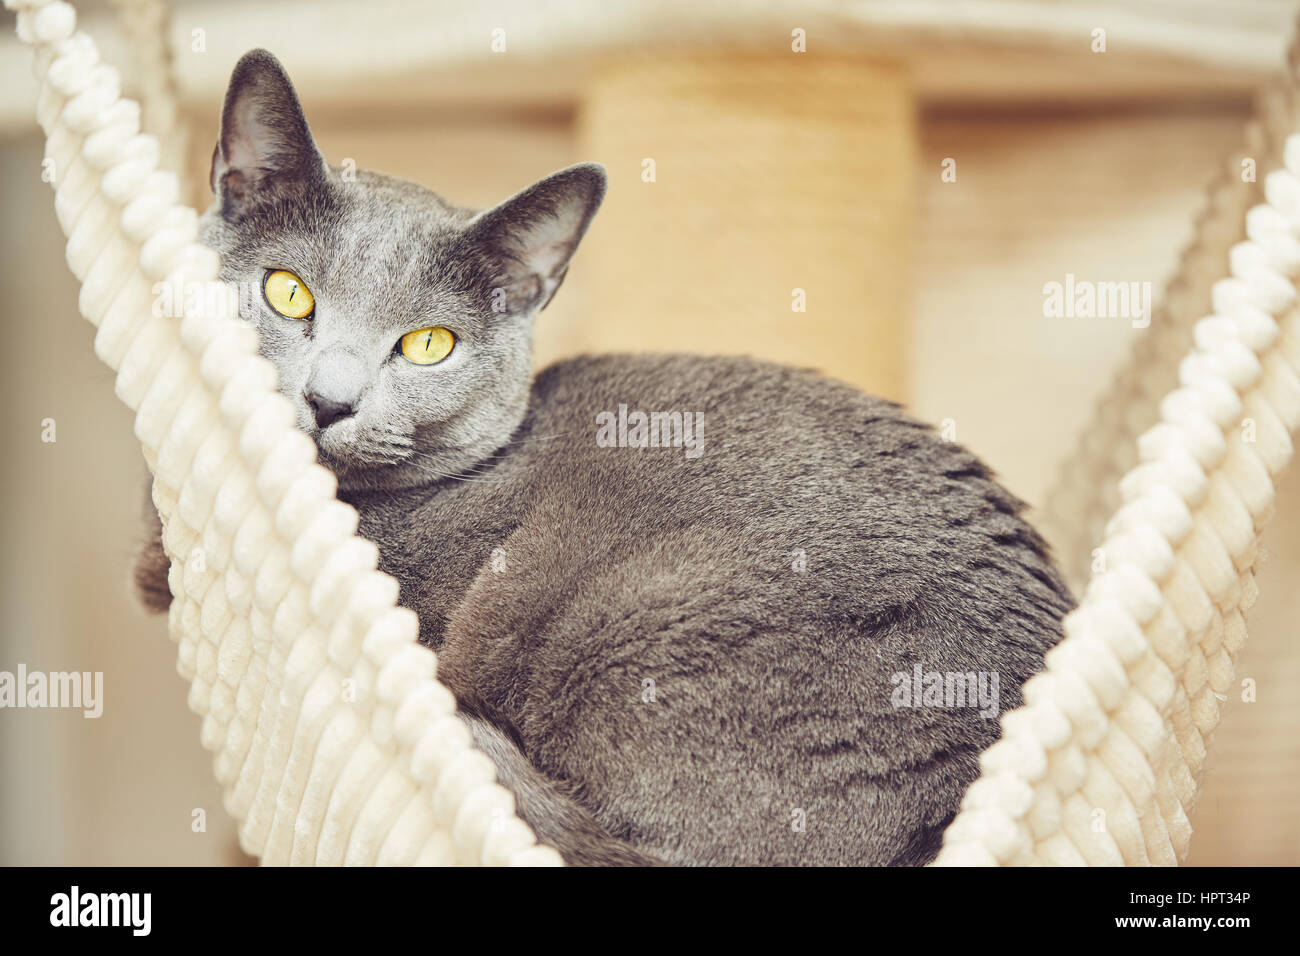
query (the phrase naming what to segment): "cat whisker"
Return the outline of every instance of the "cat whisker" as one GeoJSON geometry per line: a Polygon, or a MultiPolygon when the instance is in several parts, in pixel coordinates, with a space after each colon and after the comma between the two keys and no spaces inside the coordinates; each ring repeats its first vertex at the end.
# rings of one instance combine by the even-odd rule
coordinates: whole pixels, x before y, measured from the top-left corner
{"type": "Polygon", "coordinates": [[[503,442],[502,447],[525,444],[533,442],[547,441],[569,436],[575,433],[572,431],[546,436],[529,436],[524,438],[503,442]]]}
{"type": "MultiPolygon", "coordinates": [[[[450,479],[464,481],[471,481],[483,483],[496,483],[504,480],[503,476],[497,476],[488,471],[483,471],[481,462],[454,473],[436,470],[430,472],[431,476],[441,479],[450,479]]],[[[407,463],[416,463],[422,460],[422,456],[418,453],[406,459],[407,463]]]]}
{"type": "MultiPolygon", "coordinates": [[[[486,461],[481,461],[469,465],[456,472],[449,472],[439,469],[435,469],[430,472],[431,476],[441,479],[452,479],[465,481],[494,482],[505,480],[500,476],[491,475],[491,469],[496,466],[486,461]]],[[[435,461],[440,457],[439,452],[415,450],[404,459],[408,463],[417,463],[435,461]]]]}

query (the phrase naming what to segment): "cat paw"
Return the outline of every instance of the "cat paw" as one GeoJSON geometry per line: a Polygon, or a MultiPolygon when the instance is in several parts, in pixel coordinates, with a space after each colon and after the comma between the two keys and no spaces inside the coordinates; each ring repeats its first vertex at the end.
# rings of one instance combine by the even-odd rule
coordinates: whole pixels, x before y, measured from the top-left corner
{"type": "Polygon", "coordinates": [[[145,611],[151,613],[164,613],[168,611],[172,598],[168,580],[170,561],[164,551],[161,540],[161,527],[156,515],[152,515],[151,532],[139,549],[132,569],[130,585],[136,600],[145,611]]]}

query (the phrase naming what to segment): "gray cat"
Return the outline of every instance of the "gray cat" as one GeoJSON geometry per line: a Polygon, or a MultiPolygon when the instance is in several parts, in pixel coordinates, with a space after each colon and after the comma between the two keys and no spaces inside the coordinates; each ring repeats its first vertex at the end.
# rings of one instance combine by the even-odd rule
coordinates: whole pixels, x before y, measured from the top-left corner
{"type": "MultiPolygon", "coordinates": [[[[579,357],[531,375],[532,320],[553,296],[606,188],[601,166],[570,166],[483,213],[454,206],[422,187],[369,172],[345,177],[317,151],[289,79],[271,54],[254,50],[238,62],[227,95],[210,180],[217,200],[203,218],[203,238],[222,254],[222,278],[256,289],[243,306],[306,430],[394,576],[473,732],[540,839],[577,864],[922,864],[932,859],[986,748],[1000,733],[996,713],[1020,704],[1020,687],[1058,638],[1072,600],[1041,539],[1019,516],[1022,507],[974,456],[902,414],[897,406],[811,372],[745,359],[672,355],[579,357]]],[[[156,531],[135,578],[146,602],[161,609],[170,601],[156,531]]]]}

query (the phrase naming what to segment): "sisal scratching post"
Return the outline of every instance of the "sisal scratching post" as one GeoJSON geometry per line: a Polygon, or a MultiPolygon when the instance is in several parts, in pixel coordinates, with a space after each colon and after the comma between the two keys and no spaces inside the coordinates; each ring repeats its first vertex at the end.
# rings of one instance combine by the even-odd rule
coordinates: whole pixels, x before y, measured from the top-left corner
{"type": "Polygon", "coordinates": [[[579,115],[580,155],[606,163],[611,179],[609,196],[584,246],[583,273],[590,318],[579,327],[572,351],[674,351],[743,354],[819,369],[878,394],[904,399],[909,236],[915,148],[913,104],[902,67],[882,62],[780,51],[762,54],[697,52],[620,58],[595,70],[579,115]],[[798,288],[806,294],[806,311],[795,311],[798,288]]]}

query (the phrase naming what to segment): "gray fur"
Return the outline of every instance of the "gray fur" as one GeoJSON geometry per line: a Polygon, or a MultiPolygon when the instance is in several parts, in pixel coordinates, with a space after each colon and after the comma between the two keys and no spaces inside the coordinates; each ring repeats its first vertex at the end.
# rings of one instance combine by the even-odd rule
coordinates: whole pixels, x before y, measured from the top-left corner
{"type": "Polygon", "coordinates": [[[925,670],[997,673],[1005,712],[1056,639],[1071,600],[1038,535],[1018,516],[1022,507],[973,455],[904,415],[897,406],[807,371],[745,359],[678,356],[581,357],[530,375],[531,320],[553,293],[604,191],[603,170],[589,164],[560,172],[486,214],[455,207],[420,187],[365,172],[349,183],[319,157],[286,77],[269,54],[254,52],[235,68],[213,170],[218,199],[204,219],[204,237],[222,253],[224,279],[257,284],[268,267],[298,272],[317,299],[313,322],[292,322],[251,300],[245,312],[339,485],[421,622],[420,640],[438,651],[441,677],[455,693],[471,729],[539,835],[577,863],[806,864],[920,864],[930,860],[999,723],[968,708],[894,706],[893,674],[925,670]],[[596,416],[622,406],[703,414],[703,454],[689,458],[681,448],[598,447],[596,416]],[[401,334],[430,324],[451,327],[460,341],[447,361],[419,368],[391,353],[401,334]],[[357,395],[357,414],[319,432],[303,394],[313,374],[357,395]]]}

